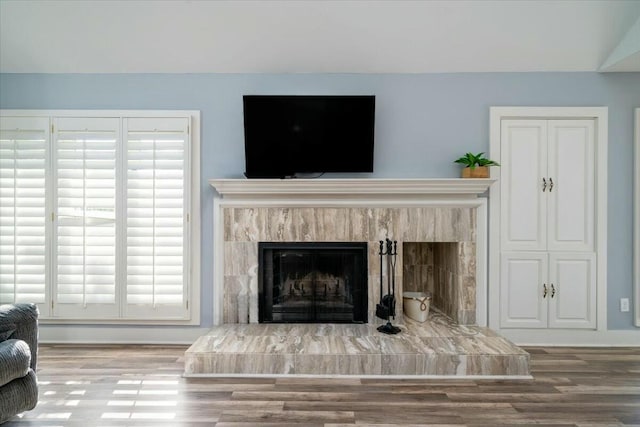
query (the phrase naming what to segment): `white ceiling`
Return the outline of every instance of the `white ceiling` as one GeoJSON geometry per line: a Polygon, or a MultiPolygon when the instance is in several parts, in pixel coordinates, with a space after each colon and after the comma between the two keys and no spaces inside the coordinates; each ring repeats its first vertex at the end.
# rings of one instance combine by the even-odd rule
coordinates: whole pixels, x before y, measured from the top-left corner
{"type": "MultiPolygon", "coordinates": [[[[316,72],[383,73],[549,71],[598,71],[640,17],[640,0],[568,1],[547,0],[527,1],[140,1],[20,1],[0,0],[0,73],[192,73],[209,72],[226,73],[249,72],[299,73],[316,72]]],[[[640,71],[638,46],[609,67],[615,71],[640,71]]]]}

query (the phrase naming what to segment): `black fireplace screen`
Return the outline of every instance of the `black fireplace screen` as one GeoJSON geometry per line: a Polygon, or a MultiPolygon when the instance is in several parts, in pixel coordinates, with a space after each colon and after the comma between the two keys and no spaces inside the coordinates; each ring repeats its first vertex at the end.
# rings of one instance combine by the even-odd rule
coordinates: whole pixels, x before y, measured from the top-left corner
{"type": "Polygon", "coordinates": [[[259,242],[259,321],[266,323],[308,322],[315,323],[367,323],[367,243],[337,243],[333,242],[289,243],[259,242]]]}

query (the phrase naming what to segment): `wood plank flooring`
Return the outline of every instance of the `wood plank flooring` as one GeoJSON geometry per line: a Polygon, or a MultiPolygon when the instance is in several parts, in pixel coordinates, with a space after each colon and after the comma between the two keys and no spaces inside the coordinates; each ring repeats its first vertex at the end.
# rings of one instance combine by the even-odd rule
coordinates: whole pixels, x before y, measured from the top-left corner
{"type": "Polygon", "coordinates": [[[640,348],[525,348],[531,355],[532,380],[433,380],[260,378],[183,378],[185,346],[95,346],[41,345],[39,366],[40,402],[37,408],[7,423],[2,427],[47,426],[92,427],[106,426],[217,426],[315,426],[338,427],[353,425],[390,426],[413,425],[467,426],[532,425],[563,426],[601,426],[640,425],[640,348]]]}

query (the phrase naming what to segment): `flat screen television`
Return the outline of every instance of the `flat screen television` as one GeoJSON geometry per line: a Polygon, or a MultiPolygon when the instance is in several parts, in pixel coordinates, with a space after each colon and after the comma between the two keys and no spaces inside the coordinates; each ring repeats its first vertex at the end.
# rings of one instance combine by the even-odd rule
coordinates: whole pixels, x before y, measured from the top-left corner
{"type": "Polygon", "coordinates": [[[244,175],[248,178],[285,178],[300,174],[334,172],[340,173],[351,172],[373,172],[374,129],[375,117],[375,96],[281,96],[247,95],[243,97],[246,171],[244,175]]]}

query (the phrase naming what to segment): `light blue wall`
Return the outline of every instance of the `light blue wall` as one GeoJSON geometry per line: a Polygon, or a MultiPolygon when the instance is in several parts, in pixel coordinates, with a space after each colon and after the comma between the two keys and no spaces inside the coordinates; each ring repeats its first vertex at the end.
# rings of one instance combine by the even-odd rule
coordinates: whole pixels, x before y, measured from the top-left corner
{"type": "Polygon", "coordinates": [[[181,109],[200,110],[202,119],[201,181],[202,215],[202,326],[210,326],[212,321],[212,243],[212,190],[207,183],[208,178],[240,177],[244,169],[242,112],[242,94],[376,94],[376,134],[375,173],[367,176],[382,177],[458,177],[459,169],[450,161],[466,151],[489,151],[489,106],[609,106],[609,126],[608,323],[610,329],[632,329],[632,310],[628,313],[619,312],[619,298],[632,298],[633,107],[640,107],[640,73],[612,74],[582,73],[464,73],[460,74],[372,75],[348,74],[325,74],[267,75],[263,74],[93,75],[0,74],[0,109],[181,109]]]}

